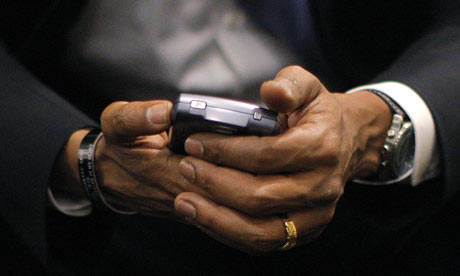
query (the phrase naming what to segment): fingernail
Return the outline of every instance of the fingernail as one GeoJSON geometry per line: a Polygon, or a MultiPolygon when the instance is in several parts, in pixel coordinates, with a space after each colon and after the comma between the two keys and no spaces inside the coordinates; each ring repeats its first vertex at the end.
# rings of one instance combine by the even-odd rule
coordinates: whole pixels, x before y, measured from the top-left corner
{"type": "Polygon", "coordinates": [[[197,140],[189,138],[188,138],[185,143],[185,149],[188,154],[193,156],[200,157],[203,155],[204,151],[204,149],[202,143],[197,140]]]}
{"type": "Polygon", "coordinates": [[[186,178],[189,181],[193,183],[195,180],[195,170],[192,164],[183,160],[182,160],[179,165],[179,170],[180,174],[186,178]]]}
{"type": "Polygon", "coordinates": [[[167,104],[163,103],[159,104],[157,104],[148,108],[146,115],[146,119],[152,124],[154,125],[159,124],[165,124],[167,120],[166,116],[167,110],[167,104]]]}
{"type": "Polygon", "coordinates": [[[175,210],[177,211],[179,215],[181,215],[187,219],[188,220],[190,220],[195,219],[196,215],[196,208],[190,203],[186,201],[182,200],[180,200],[175,206],[175,210]]]}

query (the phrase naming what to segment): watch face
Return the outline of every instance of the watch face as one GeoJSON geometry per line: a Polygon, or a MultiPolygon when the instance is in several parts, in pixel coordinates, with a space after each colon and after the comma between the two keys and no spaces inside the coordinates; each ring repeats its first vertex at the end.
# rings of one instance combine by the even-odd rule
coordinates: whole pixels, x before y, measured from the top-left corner
{"type": "Polygon", "coordinates": [[[394,150],[393,169],[394,176],[399,177],[406,173],[413,168],[414,162],[415,144],[415,140],[413,128],[411,123],[405,123],[408,125],[403,126],[400,132],[400,137],[399,142],[395,146],[394,150]]]}

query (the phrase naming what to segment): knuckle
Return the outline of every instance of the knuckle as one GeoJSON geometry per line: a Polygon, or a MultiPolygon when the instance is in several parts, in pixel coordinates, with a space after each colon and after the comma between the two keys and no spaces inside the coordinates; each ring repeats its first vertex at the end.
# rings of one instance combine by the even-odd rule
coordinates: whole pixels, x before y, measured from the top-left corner
{"type": "Polygon", "coordinates": [[[217,222],[216,221],[215,217],[206,215],[201,215],[199,218],[199,220],[200,224],[204,226],[209,227],[215,226],[217,222]]]}
{"type": "Polygon", "coordinates": [[[226,164],[228,158],[226,153],[231,151],[231,146],[228,145],[228,140],[224,140],[224,142],[215,142],[210,144],[206,146],[204,151],[206,156],[209,160],[218,164],[226,164]]]}
{"type": "Polygon", "coordinates": [[[201,176],[199,176],[197,175],[195,180],[198,184],[199,183],[200,188],[206,192],[207,193],[212,195],[215,193],[215,189],[216,185],[213,185],[213,183],[207,179],[201,176]]]}
{"type": "Polygon", "coordinates": [[[322,88],[322,84],[320,80],[314,75],[311,73],[307,71],[306,78],[306,82],[307,80],[308,87],[316,88],[317,89],[322,88]]]}
{"type": "Polygon", "coordinates": [[[260,216],[261,214],[260,210],[261,208],[260,204],[258,204],[256,200],[250,200],[252,201],[248,201],[248,203],[243,207],[245,213],[251,216],[260,216]]]}
{"type": "Polygon", "coordinates": [[[128,105],[123,105],[120,109],[118,113],[113,116],[112,123],[115,129],[119,130],[123,130],[130,129],[132,125],[132,120],[129,115],[128,109],[128,105]]]}
{"type": "Polygon", "coordinates": [[[289,73],[299,74],[299,73],[303,74],[304,73],[308,73],[308,71],[304,69],[304,68],[299,65],[291,65],[286,68],[289,73]]]}
{"type": "Polygon", "coordinates": [[[105,108],[100,117],[101,126],[103,130],[111,130],[116,129],[116,125],[113,124],[117,121],[118,121],[120,111],[125,109],[124,107],[129,103],[127,102],[118,101],[118,102],[111,103],[110,105],[105,108]]]}
{"type": "Polygon", "coordinates": [[[201,189],[207,193],[212,195],[216,192],[216,188],[217,186],[209,177],[208,178],[206,173],[200,173],[202,172],[198,169],[199,170],[195,170],[195,182],[200,188],[201,189]]]}
{"type": "Polygon", "coordinates": [[[297,199],[298,201],[303,203],[306,207],[307,206],[311,205],[312,197],[311,191],[307,189],[301,189],[301,190],[297,192],[297,199]]]}
{"type": "Polygon", "coordinates": [[[282,161],[281,156],[291,156],[293,155],[287,155],[291,153],[295,155],[295,150],[292,150],[291,145],[278,141],[264,142],[261,141],[257,147],[258,148],[257,155],[251,161],[250,165],[252,166],[252,170],[258,172],[265,172],[269,168],[277,167],[282,161]]]}
{"type": "Polygon", "coordinates": [[[317,77],[309,71],[302,67],[298,65],[292,65],[287,67],[286,68],[286,72],[284,73],[289,74],[295,76],[302,76],[304,80],[305,80],[307,85],[313,85],[308,87],[315,87],[321,84],[321,83],[317,77]]]}
{"type": "Polygon", "coordinates": [[[336,203],[338,199],[342,196],[344,187],[343,189],[342,181],[338,178],[337,178],[333,180],[332,180],[327,184],[329,185],[325,185],[325,189],[322,196],[322,201],[326,204],[330,205],[336,203]]]}
{"type": "Polygon", "coordinates": [[[248,198],[243,201],[247,202],[246,206],[245,207],[245,212],[250,215],[253,216],[258,216],[263,215],[264,211],[268,209],[270,205],[272,205],[274,201],[272,197],[267,195],[267,193],[262,191],[258,191],[252,195],[247,197],[248,198]]]}
{"type": "Polygon", "coordinates": [[[276,77],[281,77],[281,78],[289,80],[291,83],[291,88],[298,89],[300,83],[297,81],[303,81],[307,80],[308,82],[311,78],[315,78],[311,73],[300,66],[298,65],[292,65],[284,68],[278,73],[276,77]]]}
{"type": "Polygon", "coordinates": [[[275,76],[278,77],[285,75],[289,75],[295,72],[297,72],[303,70],[304,70],[301,66],[297,65],[290,65],[281,69],[277,75],[275,76]]]}
{"type": "Polygon", "coordinates": [[[313,189],[312,188],[298,187],[293,193],[289,201],[290,202],[298,206],[305,206],[314,207],[318,205],[320,205],[323,200],[321,196],[313,189]]]}
{"type": "Polygon", "coordinates": [[[335,213],[335,208],[331,208],[324,212],[318,218],[315,223],[312,227],[301,234],[305,242],[310,242],[318,238],[332,221],[335,213]]]}
{"type": "Polygon", "coordinates": [[[269,231],[261,230],[260,230],[253,233],[249,237],[249,241],[248,239],[247,243],[252,245],[252,247],[253,251],[258,252],[256,253],[262,254],[270,252],[274,250],[281,241],[277,238],[275,234],[269,231]]]}
{"type": "Polygon", "coordinates": [[[325,217],[325,221],[324,226],[326,226],[333,220],[335,213],[335,208],[332,209],[328,212],[326,213],[325,217]]]}
{"type": "Polygon", "coordinates": [[[334,217],[335,213],[335,208],[330,208],[332,209],[329,209],[320,216],[314,228],[315,231],[312,232],[317,234],[315,238],[319,236],[323,231],[332,221],[334,217]]]}
{"type": "Polygon", "coordinates": [[[339,160],[341,152],[341,139],[337,132],[334,130],[327,129],[329,130],[325,130],[323,134],[321,135],[322,139],[322,147],[320,151],[320,156],[323,161],[327,164],[336,165],[339,161],[339,160]]]}
{"type": "Polygon", "coordinates": [[[266,145],[268,146],[261,147],[258,154],[256,159],[251,162],[252,165],[254,170],[261,170],[269,164],[273,164],[276,160],[274,152],[273,147],[272,145],[266,145]]]}
{"type": "Polygon", "coordinates": [[[304,198],[305,205],[314,207],[315,206],[330,206],[336,204],[339,199],[343,194],[344,186],[340,178],[336,177],[330,179],[329,180],[327,176],[325,180],[319,181],[316,186],[315,184],[310,191],[305,191],[304,198]]]}

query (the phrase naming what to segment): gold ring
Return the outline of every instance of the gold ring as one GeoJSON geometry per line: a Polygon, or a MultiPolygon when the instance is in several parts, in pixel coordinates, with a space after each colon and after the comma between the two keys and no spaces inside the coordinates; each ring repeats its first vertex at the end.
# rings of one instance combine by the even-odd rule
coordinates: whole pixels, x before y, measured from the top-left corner
{"type": "Polygon", "coordinates": [[[286,215],[282,217],[283,223],[284,223],[287,236],[285,244],[278,249],[281,251],[285,251],[291,249],[296,246],[296,241],[298,236],[296,227],[293,221],[286,215]]]}

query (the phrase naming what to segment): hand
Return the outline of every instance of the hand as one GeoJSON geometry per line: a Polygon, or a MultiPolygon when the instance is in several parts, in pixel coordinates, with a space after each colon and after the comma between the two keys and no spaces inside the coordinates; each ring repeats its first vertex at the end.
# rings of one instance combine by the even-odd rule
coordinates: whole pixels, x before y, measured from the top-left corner
{"type": "Polygon", "coordinates": [[[174,217],[173,201],[176,195],[184,191],[202,192],[196,186],[186,181],[178,172],[179,161],[184,157],[173,153],[166,147],[168,138],[165,131],[170,127],[170,121],[171,103],[164,101],[152,101],[148,102],[119,102],[112,104],[105,109],[101,117],[101,125],[104,136],[96,148],[96,160],[98,179],[106,200],[112,205],[150,215],[158,217],[174,217]]]}
{"type": "MultiPolygon", "coordinates": [[[[147,102],[117,102],[112,104],[105,109],[101,117],[101,125],[104,135],[97,145],[95,156],[96,171],[101,192],[109,204],[121,210],[132,210],[144,214],[160,217],[175,218],[173,204],[176,195],[184,191],[194,191],[201,194],[200,189],[186,181],[178,172],[179,161],[184,157],[173,153],[166,147],[167,141],[166,131],[170,125],[171,102],[163,101],[149,101],[147,102]]],[[[67,186],[60,183],[58,188],[62,192],[77,194],[85,196],[79,180],[76,158],[79,143],[87,132],[87,129],[73,133],[60,157],[58,170],[67,172],[67,180],[67,186]]]]}
{"type": "Polygon", "coordinates": [[[284,226],[277,214],[287,213],[297,227],[300,243],[305,243],[317,237],[332,219],[337,202],[343,193],[345,183],[352,177],[369,175],[377,171],[380,153],[391,119],[391,112],[384,102],[377,96],[365,91],[347,95],[330,92],[312,75],[298,66],[284,68],[272,81],[265,82],[261,88],[261,96],[269,108],[282,113],[287,129],[282,134],[272,137],[233,137],[214,134],[197,134],[190,137],[185,144],[186,150],[192,157],[186,157],[181,163],[180,171],[190,182],[196,184],[212,196],[213,201],[193,193],[182,193],[176,199],[176,210],[210,235],[234,247],[251,252],[264,252],[273,250],[284,244],[286,237],[284,226]],[[193,217],[186,210],[191,210],[190,205],[196,209],[193,217]],[[184,203],[189,209],[181,210],[184,203]]]}

